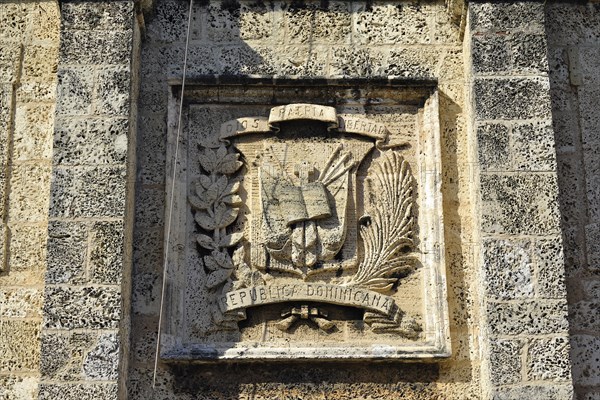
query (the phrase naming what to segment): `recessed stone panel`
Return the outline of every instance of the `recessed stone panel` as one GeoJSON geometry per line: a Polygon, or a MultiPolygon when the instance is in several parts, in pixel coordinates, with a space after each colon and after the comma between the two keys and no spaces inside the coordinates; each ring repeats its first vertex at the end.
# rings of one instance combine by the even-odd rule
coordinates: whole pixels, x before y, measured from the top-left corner
{"type": "MultiPolygon", "coordinates": [[[[170,117],[167,151],[167,191],[166,220],[165,242],[168,249],[167,294],[161,342],[161,357],[171,361],[193,360],[434,359],[450,355],[446,295],[442,209],[438,102],[435,87],[400,84],[394,88],[341,83],[329,86],[248,85],[243,88],[221,85],[214,100],[207,100],[204,84],[191,85],[185,92],[183,121],[176,169],[172,167],[177,135],[175,112],[170,117]]],[[[156,301],[157,276],[150,275],[140,283],[148,293],[136,301],[156,301]]],[[[171,110],[177,110],[178,97],[173,97],[171,110]]]]}

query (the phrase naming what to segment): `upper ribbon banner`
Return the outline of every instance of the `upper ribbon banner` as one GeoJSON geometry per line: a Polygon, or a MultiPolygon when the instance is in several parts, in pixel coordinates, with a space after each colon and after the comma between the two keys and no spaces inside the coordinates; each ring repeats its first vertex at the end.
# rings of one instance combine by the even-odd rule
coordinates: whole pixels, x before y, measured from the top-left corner
{"type": "Polygon", "coordinates": [[[222,124],[220,130],[220,138],[223,142],[233,137],[257,133],[265,133],[269,132],[276,133],[280,131],[279,124],[286,121],[309,120],[321,121],[327,123],[329,132],[350,133],[375,139],[378,147],[387,141],[389,132],[385,125],[365,118],[338,116],[334,107],[300,103],[273,107],[268,118],[262,117],[248,117],[231,120],[222,124]]]}

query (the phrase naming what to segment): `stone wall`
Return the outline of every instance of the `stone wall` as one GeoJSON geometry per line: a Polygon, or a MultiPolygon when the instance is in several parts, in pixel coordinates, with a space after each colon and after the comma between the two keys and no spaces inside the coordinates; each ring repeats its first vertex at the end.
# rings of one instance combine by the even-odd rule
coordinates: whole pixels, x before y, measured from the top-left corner
{"type": "Polygon", "coordinates": [[[253,78],[288,77],[299,80],[306,78],[384,78],[391,76],[416,79],[438,79],[441,115],[447,261],[453,355],[449,360],[431,364],[308,364],[201,366],[170,366],[159,362],[156,393],[151,389],[163,267],[165,184],[166,152],[167,108],[170,91],[169,79],[181,79],[188,2],[157,0],[154,17],[146,19],[146,37],[142,44],[140,105],[138,123],[138,161],[133,283],[132,330],[129,391],[130,399],[141,399],[153,396],[166,399],[288,398],[319,399],[323,398],[350,399],[371,397],[429,399],[438,397],[480,399],[480,361],[478,345],[477,294],[473,253],[473,212],[469,189],[472,173],[464,111],[463,46],[459,21],[453,21],[443,2],[268,2],[243,1],[239,3],[213,2],[194,5],[187,77],[189,81],[203,79],[214,74],[244,77],[244,84],[251,84],[253,78]]]}
{"type": "Polygon", "coordinates": [[[49,194],[55,102],[56,78],[60,18],[57,3],[53,1],[0,2],[0,252],[0,399],[29,399],[35,397],[40,375],[39,369],[40,353],[39,341],[42,319],[42,305],[46,264],[46,247],[49,194]]]}
{"type": "Polygon", "coordinates": [[[113,399],[119,397],[119,382],[126,382],[129,336],[130,263],[129,238],[131,234],[135,138],[134,133],[137,97],[136,58],[139,36],[133,1],[109,1],[105,2],[62,2],[57,92],[52,164],[52,183],[50,192],[48,236],[48,263],[45,284],[40,364],[41,374],[39,399],[113,399]]]}
{"type": "Polygon", "coordinates": [[[492,2],[474,2],[469,5],[468,37],[473,78],[471,82],[473,129],[477,136],[479,171],[479,234],[483,303],[480,325],[488,328],[482,331],[485,357],[484,370],[489,380],[489,386],[484,386],[484,398],[507,399],[519,398],[568,399],[572,397],[567,309],[558,199],[557,171],[552,123],[545,30],[544,4],[537,2],[498,3],[492,2]]]}
{"type": "Polygon", "coordinates": [[[579,399],[591,400],[600,399],[600,322],[598,318],[600,307],[600,117],[599,109],[600,94],[600,4],[553,4],[548,6],[546,28],[548,39],[552,110],[555,133],[558,168],[562,234],[565,245],[565,258],[567,290],[569,310],[571,357],[574,382],[579,399]]]}
{"type": "MultiPolygon", "coordinates": [[[[440,99],[445,237],[452,357],[433,363],[307,363],[196,365],[158,363],[156,389],[152,384],[163,270],[167,168],[167,139],[169,106],[182,74],[188,2],[178,0],[99,1],[0,1],[0,368],[0,398],[130,399],[328,398],[443,399],[571,399],[574,382],[577,400],[600,400],[598,315],[599,304],[600,148],[597,104],[600,100],[600,6],[533,2],[471,2],[465,15],[461,1],[284,1],[198,1],[193,8],[187,80],[216,83],[216,75],[242,87],[233,91],[242,103],[257,80],[299,82],[309,79],[352,79],[385,81],[390,76],[416,80],[436,80],[440,99]],[[144,25],[139,8],[147,11],[144,25]]],[[[213,86],[207,91],[216,97],[228,95],[213,86]]]]}

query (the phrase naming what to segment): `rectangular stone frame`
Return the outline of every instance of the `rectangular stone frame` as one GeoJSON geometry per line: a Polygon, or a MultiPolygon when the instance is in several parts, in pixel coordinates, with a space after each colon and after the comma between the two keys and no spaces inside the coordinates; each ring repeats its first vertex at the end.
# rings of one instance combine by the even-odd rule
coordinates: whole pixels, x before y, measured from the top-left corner
{"type": "Polygon", "coordinates": [[[326,361],[345,360],[412,360],[433,361],[451,356],[446,280],[441,183],[440,125],[436,81],[420,81],[384,80],[380,82],[357,80],[352,81],[302,82],[295,80],[281,82],[255,80],[223,83],[211,81],[186,82],[180,143],[175,172],[173,168],[181,86],[181,81],[169,81],[170,87],[167,147],[166,188],[166,222],[169,214],[171,194],[170,189],[174,187],[172,210],[172,225],[169,242],[164,245],[169,248],[167,282],[167,290],[163,307],[163,320],[161,333],[160,358],[167,362],[248,361],[271,360],[289,361],[298,360],[326,361]],[[383,341],[359,348],[352,347],[352,353],[348,354],[349,347],[307,347],[269,348],[235,347],[235,343],[225,347],[185,342],[186,323],[184,314],[186,275],[186,230],[174,228],[186,225],[187,189],[186,167],[188,163],[186,148],[188,141],[186,125],[186,112],[188,105],[196,103],[243,103],[257,96],[272,98],[272,106],[294,103],[294,92],[298,90],[318,90],[323,92],[334,91],[339,88],[393,93],[395,100],[421,104],[423,112],[421,133],[427,132],[431,135],[422,138],[421,153],[432,155],[422,160],[414,175],[418,177],[419,193],[423,193],[424,197],[420,204],[429,204],[433,212],[425,212],[425,207],[419,207],[420,231],[428,234],[421,234],[422,264],[430,265],[423,283],[424,299],[426,312],[423,320],[425,340],[410,345],[396,346],[387,344],[383,341]]]}

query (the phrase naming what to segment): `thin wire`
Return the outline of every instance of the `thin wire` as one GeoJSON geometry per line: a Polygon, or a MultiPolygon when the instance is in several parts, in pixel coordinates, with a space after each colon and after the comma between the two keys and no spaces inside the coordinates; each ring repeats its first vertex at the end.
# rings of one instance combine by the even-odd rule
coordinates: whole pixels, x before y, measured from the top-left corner
{"type": "Polygon", "coordinates": [[[181,132],[183,103],[187,66],[187,60],[189,45],[190,34],[193,4],[193,0],[190,0],[187,27],[186,41],[184,54],[183,71],[179,109],[177,132],[174,158],[173,163],[173,172],[168,216],[167,221],[167,228],[165,244],[165,249],[163,269],[163,278],[161,294],[159,317],[153,375],[153,381],[152,388],[155,389],[159,354],[160,348],[161,331],[163,312],[163,306],[165,297],[168,266],[168,259],[170,244],[171,225],[175,187],[175,182],[181,132]]]}

